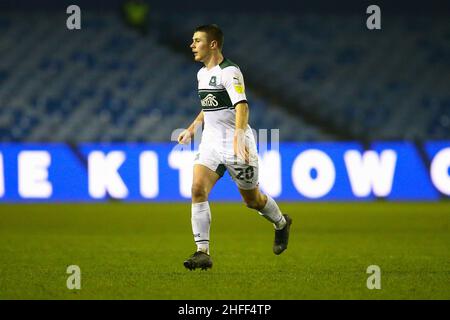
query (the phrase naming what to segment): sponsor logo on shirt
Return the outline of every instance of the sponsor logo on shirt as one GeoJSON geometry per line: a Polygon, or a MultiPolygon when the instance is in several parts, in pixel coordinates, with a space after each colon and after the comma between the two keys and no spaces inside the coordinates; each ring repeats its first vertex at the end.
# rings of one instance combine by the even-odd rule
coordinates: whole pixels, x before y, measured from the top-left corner
{"type": "Polygon", "coordinates": [[[216,107],[218,106],[218,102],[213,94],[208,94],[206,97],[201,100],[201,106],[204,107],[216,107]]]}
{"type": "Polygon", "coordinates": [[[235,91],[239,94],[245,93],[244,92],[244,85],[243,85],[238,77],[233,77],[233,85],[235,89],[235,91]]]}

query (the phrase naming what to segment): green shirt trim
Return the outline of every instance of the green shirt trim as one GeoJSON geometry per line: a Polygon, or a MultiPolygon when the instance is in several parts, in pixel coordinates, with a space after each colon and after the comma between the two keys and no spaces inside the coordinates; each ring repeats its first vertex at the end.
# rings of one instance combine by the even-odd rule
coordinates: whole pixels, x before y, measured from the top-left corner
{"type": "Polygon", "coordinates": [[[224,59],[219,65],[220,68],[223,69],[227,67],[233,66],[237,68],[239,68],[239,66],[230,60],[226,58],[224,58],[224,59]]]}

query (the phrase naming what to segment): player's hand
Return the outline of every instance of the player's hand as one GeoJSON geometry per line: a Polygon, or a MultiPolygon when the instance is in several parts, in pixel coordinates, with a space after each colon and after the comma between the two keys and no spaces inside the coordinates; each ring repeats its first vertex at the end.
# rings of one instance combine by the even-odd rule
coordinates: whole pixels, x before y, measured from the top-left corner
{"type": "Polygon", "coordinates": [[[247,143],[244,130],[239,129],[235,131],[235,133],[233,143],[234,155],[239,158],[245,161],[246,164],[249,164],[249,149],[247,143]]]}
{"type": "Polygon", "coordinates": [[[191,134],[189,130],[183,130],[178,137],[178,143],[181,144],[186,144],[190,142],[191,138],[191,134]]]}

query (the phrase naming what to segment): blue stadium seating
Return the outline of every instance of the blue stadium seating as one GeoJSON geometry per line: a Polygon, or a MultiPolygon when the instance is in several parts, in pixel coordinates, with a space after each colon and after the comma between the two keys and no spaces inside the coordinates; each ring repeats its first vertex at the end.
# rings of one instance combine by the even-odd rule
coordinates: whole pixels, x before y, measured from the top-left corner
{"type": "MultiPolygon", "coordinates": [[[[448,102],[450,98],[450,26],[446,16],[383,16],[383,29],[378,31],[369,31],[365,26],[365,20],[359,15],[340,15],[296,14],[284,13],[241,15],[224,13],[214,15],[214,22],[220,25],[226,35],[225,46],[227,54],[235,58],[253,79],[256,86],[265,86],[273,92],[293,101],[299,114],[316,118],[321,126],[331,126],[356,138],[381,139],[437,139],[450,138],[450,131],[448,102]]],[[[165,23],[175,41],[181,42],[183,38],[189,37],[196,26],[211,22],[211,15],[203,13],[189,14],[176,13],[162,16],[155,13],[153,18],[160,23],[165,23]]]]}
{"type": "Polygon", "coordinates": [[[280,128],[281,140],[332,140],[348,134],[356,138],[383,139],[450,139],[450,27],[445,19],[418,18],[394,18],[381,32],[368,31],[360,17],[280,14],[256,14],[252,17],[229,13],[214,15],[214,21],[205,13],[152,14],[149,34],[145,37],[126,27],[116,13],[104,13],[100,16],[87,12],[83,15],[82,31],[70,31],[65,28],[65,21],[56,13],[0,13],[0,142],[17,141],[169,141],[173,129],[186,127],[200,110],[195,80],[200,64],[196,64],[188,57],[190,40],[195,26],[212,22],[218,23],[225,32],[225,55],[239,63],[248,82],[247,89],[251,113],[251,125],[255,128],[280,128]],[[185,54],[174,48],[185,45],[185,54]]]}

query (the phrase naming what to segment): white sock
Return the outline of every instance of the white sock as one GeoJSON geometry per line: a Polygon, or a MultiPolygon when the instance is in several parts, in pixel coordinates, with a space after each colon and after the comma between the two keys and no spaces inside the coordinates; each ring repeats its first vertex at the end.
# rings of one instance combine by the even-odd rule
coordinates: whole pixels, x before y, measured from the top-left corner
{"type": "Polygon", "coordinates": [[[285,224],[286,226],[286,221],[279,208],[275,201],[268,195],[266,195],[267,197],[267,201],[265,206],[259,213],[274,224],[275,229],[279,230],[284,228],[285,224]]]}
{"type": "Polygon", "coordinates": [[[192,205],[192,213],[191,217],[192,227],[193,232],[195,241],[197,246],[197,251],[202,251],[209,254],[209,238],[211,219],[211,215],[210,211],[209,202],[205,201],[206,202],[194,203],[192,205]]]}

